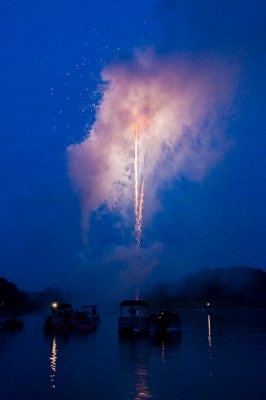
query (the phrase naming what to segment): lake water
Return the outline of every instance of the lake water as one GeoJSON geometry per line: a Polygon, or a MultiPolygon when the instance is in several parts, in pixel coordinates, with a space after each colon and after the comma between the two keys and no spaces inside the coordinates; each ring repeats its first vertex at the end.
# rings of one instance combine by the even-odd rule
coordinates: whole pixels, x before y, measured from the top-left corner
{"type": "Polygon", "coordinates": [[[153,338],[119,338],[117,331],[117,314],[102,314],[102,323],[96,332],[65,337],[61,335],[45,335],[43,329],[43,316],[36,315],[24,317],[25,327],[22,331],[14,333],[0,333],[0,400],[34,399],[39,400],[134,400],[146,399],[183,400],[206,400],[211,399],[220,400],[266,400],[266,310],[217,310],[210,318],[200,310],[180,311],[182,322],[182,337],[162,340],[153,338]]]}

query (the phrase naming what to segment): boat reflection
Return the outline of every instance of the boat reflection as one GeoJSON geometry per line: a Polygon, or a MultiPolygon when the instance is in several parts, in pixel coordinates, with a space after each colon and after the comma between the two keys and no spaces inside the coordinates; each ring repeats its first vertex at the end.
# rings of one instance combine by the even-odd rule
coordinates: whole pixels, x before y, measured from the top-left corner
{"type": "Polygon", "coordinates": [[[56,373],[57,357],[57,345],[56,338],[54,335],[52,342],[51,352],[50,361],[50,371],[51,369],[50,376],[50,380],[52,388],[55,389],[55,377],[56,373]]]}
{"type": "Polygon", "coordinates": [[[170,359],[180,345],[181,334],[178,341],[175,335],[175,339],[155,336],[129,336],[119,335],[120,353],[120,359],[123,369],[126,373],[127,379],[127,388],[131,387],[130,392],[130,398],[137,400],[154,398],[149,382],[151,379],[151,369],[157,363],[159,370],[163,370],[169,357],[170,359]]]}
{"type": "Polygon", "coordinates": [[[130,391],[131,395],[129,396],[135,400],[147,399],[152,398],[152,394],[149,387],[148,382],[148,374],[149,376],[148,367],[148,362],[150,358],[151,346],[147,338],[143,337],[138,337],[138,338],[119,335],[120,353],[120,358],[123,365],[123,370],[126,370],[129,382],[127,386],[131,387],[130,391]]]}
{"type": "Polygon", "coordinates": [[[148,373],[147,368],[143,365],[139,365],[139,369],[138,367],[137,372],[136,393],[137,391],[135,398],[134,396],[134,400],[138,400],[150,398],[152,397],[152,395],[150,391],[147,383],[148,377],[148,373]]]}

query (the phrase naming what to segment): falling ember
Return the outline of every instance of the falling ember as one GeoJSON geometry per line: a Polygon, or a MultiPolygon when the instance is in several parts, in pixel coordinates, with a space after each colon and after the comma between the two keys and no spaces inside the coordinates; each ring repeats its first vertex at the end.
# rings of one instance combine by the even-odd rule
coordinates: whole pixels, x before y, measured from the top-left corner
{"type": "Polygon", "coordinates": [[[135,151],[134,166],[134,179],[135,183],[134,187],[135,193],[135,224],[136,240],[137,250],[139,250],[141,242],[142,226],[143,213],[144,199],[144,194],[145,184],[144,180],[139,172],[139,159],[138,155],[139,151],[139,137],[141,129],[146,119],[144,118],[134,124],[135,151]]]}

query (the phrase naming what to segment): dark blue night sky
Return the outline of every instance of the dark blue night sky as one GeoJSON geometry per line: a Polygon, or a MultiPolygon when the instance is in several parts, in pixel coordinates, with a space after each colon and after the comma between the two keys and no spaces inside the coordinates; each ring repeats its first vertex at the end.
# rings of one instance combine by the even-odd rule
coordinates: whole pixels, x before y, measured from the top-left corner
{"type": "Polygon", "coordinates": [[[90,290],[94,297],[103,290],[112,297],[130,276],[127,272],[127,256],[132,269],[132,226],[121,223],[121,215],[108,212],[92,214],[87,243],[82,242],[80,202],[68,176],[67,147],[83,140],[95,118],[95,105],[99,99],[98,87],[102,69],[111,63],[130,59],[134,49],[151,45],[161,57],[173,54],[197,60],[207,56],[215,56],[227,63],[237,65],[238,82],[231,114],[227,118],[226,136],[232,144],[221,160],[212,168],[200,183],[185,177],[178,177],[158,193],[161,206],[149,221],[145,222],[145,207],[142,244],[146,262],[152,266],[143,277],[143,281],[175,280],[187,273],[203,267],[226,267],[234,265],[254,266],[266,269],[265,249],[266,245],[266,161],[265,157],[266,141],[265,79],[266,63],[266,5],[264,0],[220,1],[202,0],[136,1],[79,0],[51,1],[16,0],[1,2],[1,92],[1,239],[0,244],[1,264],[0,275],[14,282],[22,289],[33,291],[49,286],[59,287],[74,293],[90,290]]]}

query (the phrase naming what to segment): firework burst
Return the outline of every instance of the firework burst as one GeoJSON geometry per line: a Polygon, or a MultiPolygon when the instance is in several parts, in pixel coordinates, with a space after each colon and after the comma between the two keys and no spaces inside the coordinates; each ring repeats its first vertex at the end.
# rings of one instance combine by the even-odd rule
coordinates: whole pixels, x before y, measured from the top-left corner
{"type": "Polygon", "coordinates": [[[218,60],[210,59],[197,61],[179,58],[175,56],[159,57],[151,50],[137,52],[131,60],[115,63],[105,67],[102,73],[104,86],[95,120],[83,142],[68,147],[69,173],[75,189],[80,195],[82,211],[82,225],[83,233],[87,234],[88,228],[89,216],[104,204],[110,212],[119,213],[122,220],[132,224],[132,213],[134,209],[136,245],[139,250],[141,243],[144,201],[145,196],[145,221],[147,222],[160,207],[158,192],[163,186],[183,176],[191,180],[201,181],[212,166],[223,157],[224,151],[229,147],[224,132],[226,116],[230,111],[236,82],[234,70],[218,60]]]}

